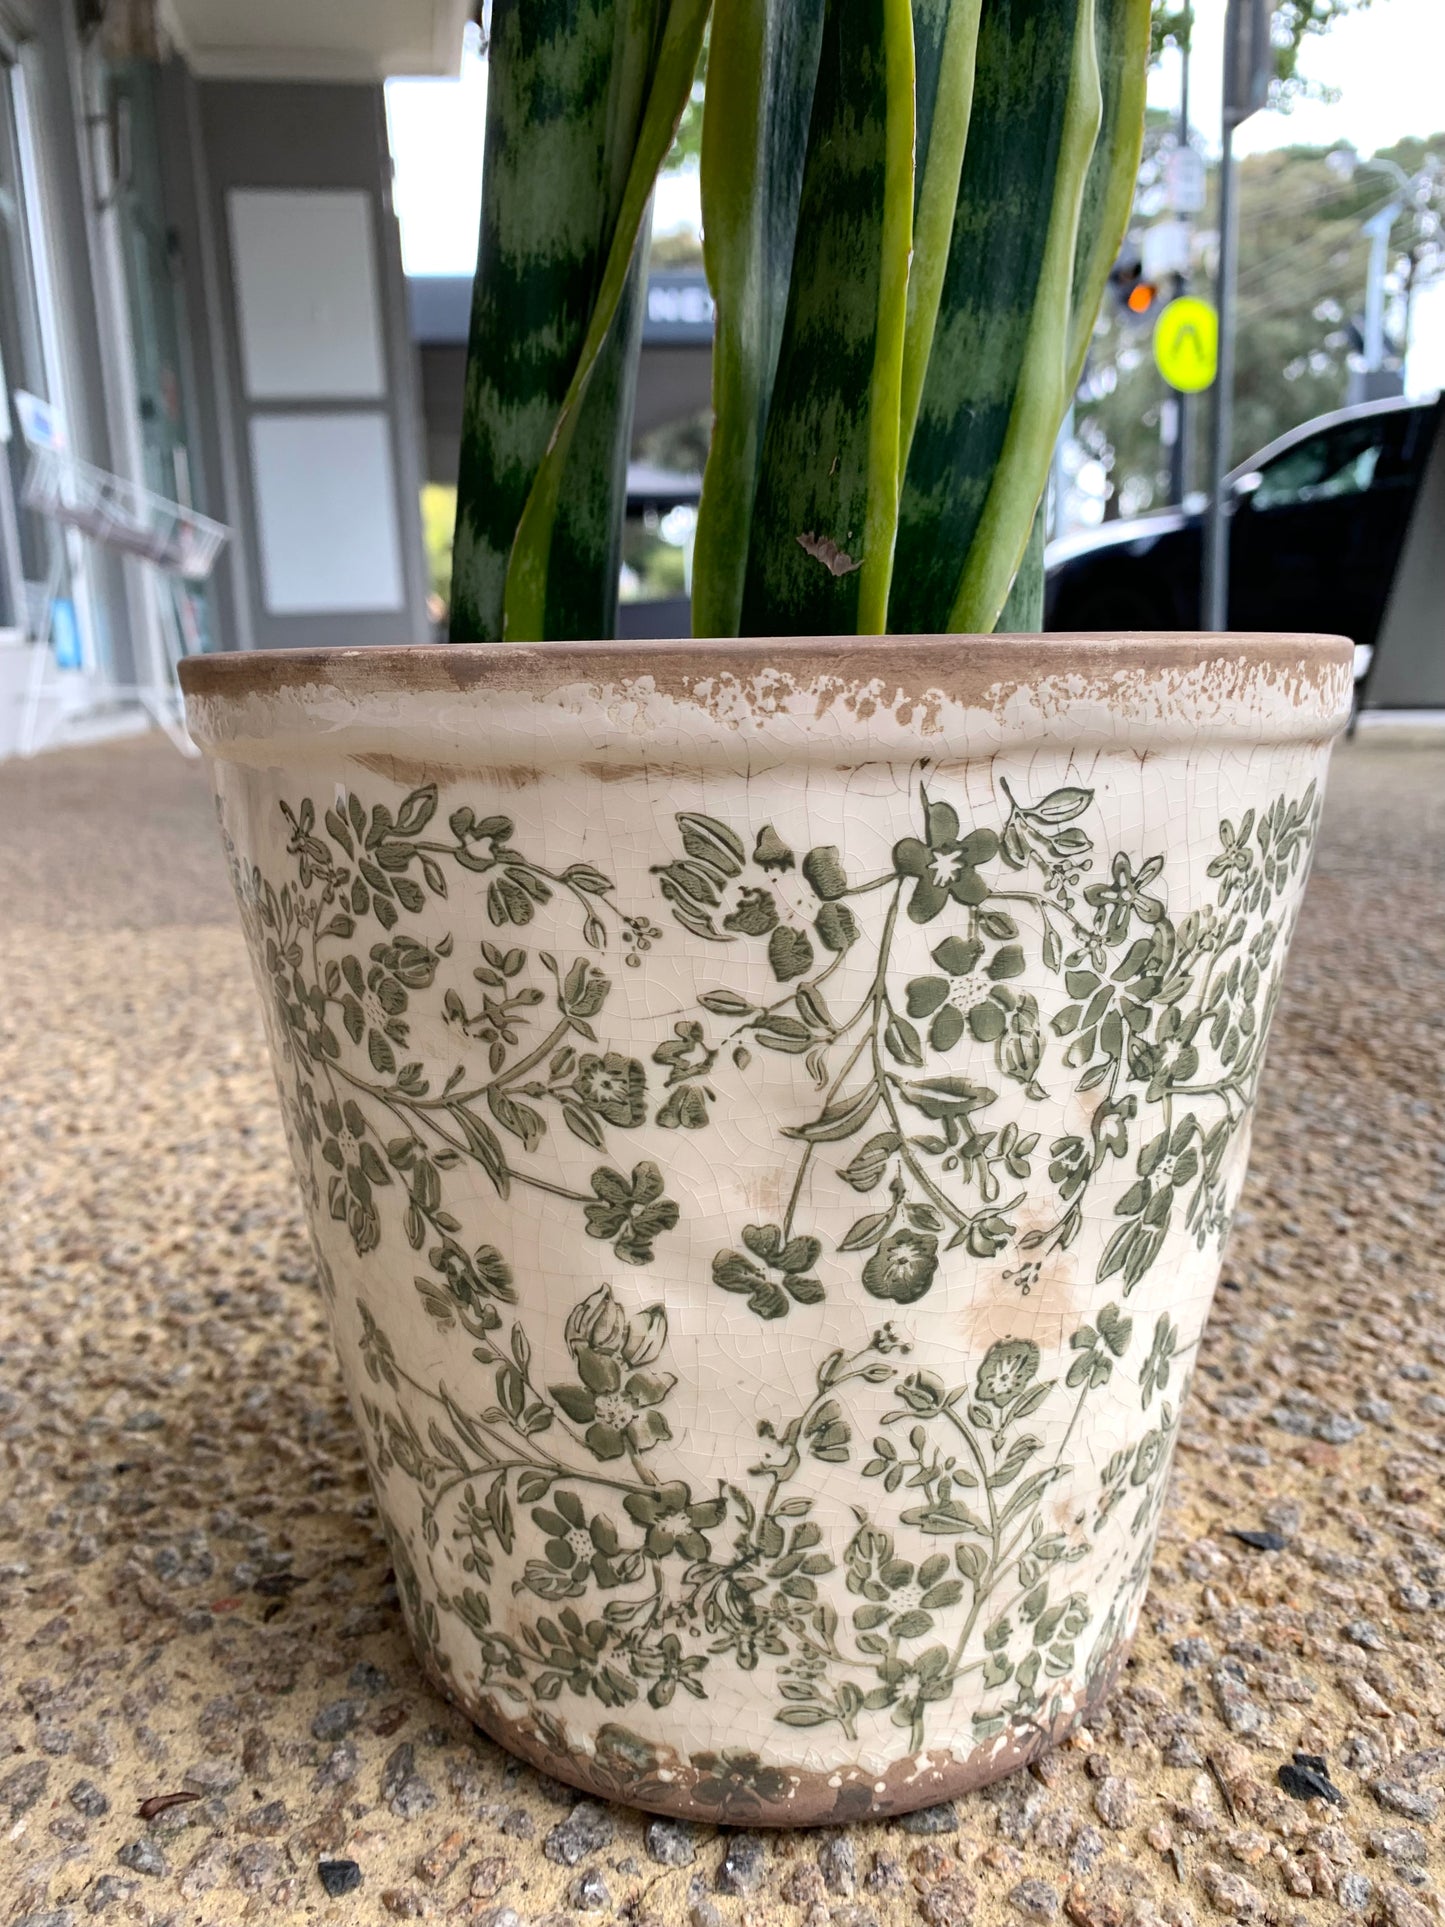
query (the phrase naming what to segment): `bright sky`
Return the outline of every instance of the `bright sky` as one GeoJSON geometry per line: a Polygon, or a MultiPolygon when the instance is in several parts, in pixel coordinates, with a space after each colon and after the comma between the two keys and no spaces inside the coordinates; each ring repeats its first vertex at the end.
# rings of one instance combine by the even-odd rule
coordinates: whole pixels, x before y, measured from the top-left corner
{"type": "MultiPolygon", "coordinates": [[[[1365,155],[1404,136],[1445,132],[1445,0],[1376,0],[1372,8],[1307,43],[1301,66],[1307,78],[1339,93],[1336,102],[1301,102],[1288,113],[1261,113],[1239,131],[1236,150],[1247,153],[1294,143],[1320,145],[1346,140],[1365,155]]],[[[486,92],[486,65],[470,38],[459,80],[404,80],[387,83],[387,102],[404,260],[408,274],[471,274],[475,263],[486,92]]],[[[1225,0],[1198,0],[1191,88],[1193,124],[1205,141],[1218,126],[1225,0]]],[[[1445,282],[1420,296],[1409,384],[1416,393],[1445,385],[1445,282]]],[[[691,174],[659,183],[656,224],[661,231],[697,223],[697,176],[691,174]]],[[[1152,103],[1165,108],[1178,101],[1178,65],[1171,59],[1153,76],[1152,103]]]]}

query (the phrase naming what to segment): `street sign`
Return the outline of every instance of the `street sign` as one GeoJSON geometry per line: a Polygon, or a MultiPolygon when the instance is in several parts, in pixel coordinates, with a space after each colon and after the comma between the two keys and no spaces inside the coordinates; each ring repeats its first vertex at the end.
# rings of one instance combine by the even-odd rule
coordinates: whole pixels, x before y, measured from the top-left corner
{"type": "Polygon", "coordinates": [[[1167,204],[1175,215],[1190,216],[1202,213],[1206,205],[1207,192],[1205,163],[1198,151],[1190,146],[1179,145],[1168,151],[1164,166],[1164,181],[1167,204]]]}
{"type": "Polygon", "coordinates": [[[1217,310],[1206,301],[1186,295],[1169,303],[1158,317],[1153,340],[1155,363],[1166,382],[1178,392],[1189,394],[1199,393],[1213,385],[1218,371],[1219,329],[1217,310]]]}
{"type": "Polygon", "coordinates": [[[1140,241],[1141,270],[1147,280],[1158,283],[1168,276],[1187,275],[1189,270],[1192,232],[1189,224],[1180,220],[1164,219],[1155,222],[1143,231],[1140,241]]]}
{"type": "Polygon", "coordinates": [[[1274,0],[1229,0],[1226,27],[1224,118],[1226,126],[1235,127],[1266,107],[1274,71],[1273,23],[1274,0]]]}

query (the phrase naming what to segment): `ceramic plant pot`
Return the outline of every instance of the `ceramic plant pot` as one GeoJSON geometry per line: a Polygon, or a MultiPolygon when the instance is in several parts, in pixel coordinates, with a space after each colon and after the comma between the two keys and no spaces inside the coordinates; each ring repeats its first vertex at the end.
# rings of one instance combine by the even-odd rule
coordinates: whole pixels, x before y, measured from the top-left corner
{"type": "Polygon", "coordinates": [[[191,731],[208,755],[330,1314],[414,1640],[435,1683],[501,1743],[575,1786],[652,1809],[762,1825],[834,1821],[928,1804],[1010,1770],[1079,1721],[1107,1690],[1139,1616],[1179,1415],[1242,1180],[1267,1032],[1308,867],[1331,740],[1348,714],[1349,645],[1313,638],[1061,638],[391,650],[196,659],[183,666],[191,731]]]}

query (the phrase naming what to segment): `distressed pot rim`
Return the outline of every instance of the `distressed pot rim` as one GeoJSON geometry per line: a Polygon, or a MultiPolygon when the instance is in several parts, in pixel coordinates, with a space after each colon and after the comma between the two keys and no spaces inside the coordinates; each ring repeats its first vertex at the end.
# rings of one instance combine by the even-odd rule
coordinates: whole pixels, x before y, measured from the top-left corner
{"type": "Polygon", "coordinates": [[[954,760],[1067,743],[1081,750],[1151,750],[1197,743],[1325,742],[1345,728],[1351,707],[1353,646],[1342,637],[1142,633],[1013,637],[787,638],[395,647],[258,652],[188,658],[179,666],[191,734],[201,746],[227,760],[267,765],[308,754],[318,740],[344,736],[353,754],[393,759],[398,780],[428,781],[485,762],[525,785],[543,767],[604,766],[613,774],[706,766],[756,772],[760,759],[845,766],[871,761],[954,760]]]}
{"type": "Polygon", "coordinates": [[[356,697],[394,693],[497,691],[543,694],[571,681],[614,684],[648,676],[660,692],[681,696],[722,676],[744,681],[770,670],[810,682],[823,676],[892,684],[917,702],[934,693],[973,706],[991,700],[999,689],[1061,676],[1108,677],[1122,671],[1194,670],[1218,662],[1260,671],[1292,672],[1307,684],[1329,685],[1331,672],[1352,661],[1354,644],[1342,636],[1308,633],[1141,631],[1121,633],[1103,631],[1001,636],[939,634],[878,637],[685,638],[642,641],[445,644],[238,651],[185,657],[178,670],[186,696],[231,698],[318,686],[356,697]]]}

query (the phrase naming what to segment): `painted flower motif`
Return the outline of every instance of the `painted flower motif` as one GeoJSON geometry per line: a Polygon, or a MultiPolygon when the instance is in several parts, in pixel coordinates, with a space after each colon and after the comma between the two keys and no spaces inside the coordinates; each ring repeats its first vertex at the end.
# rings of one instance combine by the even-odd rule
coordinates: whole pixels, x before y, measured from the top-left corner
{"type": "Polygon", "coordinates": [[[406,1046],[409,1028],[403,1019],[409,1003],[408,993],[399,978],[376,963],[364,975],[357,957],[348,954],[341,962],[341,974],[347,988],[341,999],[344,1026],[354,1043],[360,1044],[364,1036],[372,1066],[379,1074],[388,1075],[396,1068],[392,1044],[406,1046]]]}
{"type": "Polygon", "coordinates": [[[1165,904],[1160,898],[1147,894],[1147,888],[1161,873],[1165,861],[1162,854],[1149,859],[1135,872],[1126,854],[1120,852],[1113,859],[1110,882],[1088,885],[1084,891],[1084,898],[1095,910],[1106,940],[1111,943],[1121,941],[1127,933],[1132,915],[1151,927],[1165,916],[1165,904]]]}
{"type": "Polygon", "coordinates": [[[1178,1340],[1178,1331],[1166,1313],[1161,1315],[1156,1324],[1150,1351],[1145,1361],[1140,1380],[1141,1404],[1146,1409],[1156,1391],[1167,1388],[1178,1340]]]}
{"type": "Polygon", "coordinates": [[[618,1303],[610,1285],[604,1283],[573,1308],[567,1320],[563,1335],[574,1356],[586,1348],[600,1355],[620,1357],[626,1364],[636,1367],[652,1363],[664,1348],[667,1336],[667,1316],[662,1304],[650,1305],[634,1316],[629,1316],[618,1303]]]}
{"type": "Polygon", "coordinates": [[[1030,1340],[1014,1338],[996,1342],[989,1350],[979,1367],[977,1377],[977,1397],[980,1402],[1001,1408],[1007,1405],[1036,1377],[1040,1363],[1040,1349],[1030,1340]]]}
{"type": "Polygon", "coordinates": [[[481,1245],[470,1256],[450,1238],[429,1253],[429,1261],[446,1279],[454,1297],[472,1312],[485,1314],[488,1309],[487,1301],[493,1299],[508,1303],[515,1302],[516,1296],[511,1267],[499,1251],[492,1245],[481,1245]]]}
{"type": "Polygon", "coordinates": [[[1144,1436],[1138,1444],[1129,1478],[1130,1485],[1136,1487],[1144,1484],[1160,1466],[1164,1457],[1166,1448],[1165,1436],[1161,1430],[1155,1429],[1144,1436]]]}
{"type": "Polygon", "coordinates": [[[735,1748],[727,1748],[718,1752],[707,1751],[692,1755],[691,1763],[700,1776],[692,1788],[692,1797],[698,1804],[715,1810],[721,1819],[741,1819],[762,1813],[764,1804],[779,1801],[787,1791],[788,1777],[782,1770],[765,1765],[757,1753],[735,1748]]]}
{"type": "Polygon", "coordinates": [[[879,1534],[885,1557],[851,1561],[846,1582],[850,1591],[861,1594],[868,1603],[856,1609],[852,1617],[858,1631],[873,1631],[887,1623],[890,1635],[897,1639],[917,1639],[933,1629],[932,1614],[958,1604],[964,1588],[954,1571],[952,1560],[945,1554],[932,1554],[917,1565],[892,1555],[892,1542],[887,1534],[879,1534]]]}
{"type": "Polygon", "coordinates": [[[584,1428],[584,1442],[597,1459],[607,1461],[648,1451],[673,1437],[665,1416],[656,1409],[666,1399],[676,1382],[673,1376],[640,1369],[624,1374],[624,1360],[616,1355],[593,1351],[589,1345],[573,1347],[580,1385],[549,1385],[550,1394],[571,1422],[584,1428]]]}
{"type": "Polygon", "coordinates": [[[664,1182],[656,1164],[649,1160],[634,1166],[630,1181],[614,1170],[603,1168],[592,1174],[591,1184],[598,1201],[583,1208],[588,1236],[612,1241],[615,1254],[625,1263],[639,1265],[651,1262],[655,1237],[677,1225],[680,1208],[663,1194],[664,1182]]]}
{"type": "Polygon", "coordinates": [[[1219,899],[1221,906],[1228,906],[1233,896],[1246,890],[1251,880],[1254,867],[1254,855],[1250,840],[1256,814],[1252,809],[1246,814],[1237,831],[1229,819],[1222,820],[1219,826],[1220,853],[1208,865],[1207,874],[1210,878],[1220,880],[1219,899]]]}
{"type": "Polygon", "coordinates": [[[321,1107],[321,1121],[326,1133],[321,1142],[321,1155],[334,1171],[328,1185],[328,1207],[333,1220],[346,1223],[358,1256],[364,1256],[380,1244],[381,1226],[372,1195],[373,1186],[390,1184],[392,1178],[375,1144],[370,1141],[366,1119],[354,1100],[347,1098],[342,1104],[330,1098],[321,1107]]]}
{"type": "Polygon", "coordinates": [[[998,855],[999,841],[994,830],[979,828],[960,838],[958,813],[947,803],[930,803],[926,805],[926,841],[910,837],[896,843],[893,853],[894,870],[900,878],[915,880],[908,907],[910,920],[923,924],[935,918],[949,901],[965,906],[974,906],[984,901],[989,889],[978,868],[998,855]]]}
{"type": "MultiPolygon", "coordinates": [[[[1192,1115],[1187,1115],[1176,1124],[1172,1133],[1161,1133],[1143,1146],[1138,1159],[1140,1183],[1130,1189],[1117,1208],[1121,1215],[1128,1215],[1124,1208],[1127,1201],[1132,1211],[1147,1212],[1148,1205],[1163,1193],[1173,1194],[1192,1183],[1199,1173],[1199,1156],[1193,1140],[1198,1125],[1192,1115]]],[[[1156,1213],[1148,1213],[1151,1222],[1155,1222],[1156,1213]]]]}
{"type": "Polygon", "coordinates": [[[573,1088],[582,1103],[615,1127],[635,1128],[646,1120],[646,1077],[642,1063],[617,1052],[608,1052],[605,1056],[583,1055],[579,1061],[573,1088]]]}
{"type": "Polygon", "coordinates": [[[886,1236],[865,1264],[862,1275],[865,1288],[875,1297],[905,1304],[915,1302],[929,1290],[938,1267],[938,1242],[935,1236],[902,1227],[886,1236]]]}
{"type": "Polygon", "coordinates": [[[919,1707],[950,1698],[955,1687],[950,1672],[950,1656],[946,1647],[937,1645],[912,1658],[891,1654],[878,1666],[878,1677],[891,1691],[895,1700],[893,1721],[902,1726],[912,1725],[919,1707]]]}
{"type": "Polygon", "coordinates": [[[590,1039],[595,1034],[587,1020],[599,1013],[606,999],[610,986],[610,980],[605,973],[584,959],[577,959],[559,985],[559,1007],[572,1020],[573,1028],[590,1039]]]}
{"type": "Polygon", "coordinates": [[[569,1491],[559,1490],[552,1495],[551,1508],[539,1507],[532,1511],[533,1521],[546,1536],[543,1550],[550,1565],[573,1581],[583,1581],[590,1575],[600,1587],[617,1585],[619,1578],[614,1562],[621,1550],[619,1535],[611,1522],[600,1514],[588,1519],[580,1499],[569,1491]]]}
{"type": "Polygon", "coordinates": [[[373,946],[370,954],[375,962],[390,972],[401,985],[413,990],[431,988],[441,958],[451,955],[452,942],[450,937],[443,937],[434,949],[408,935],[393,935],[386,943],[373,946]]]}
{"type": "Polygon", "coordinates": [[[718,1052],[708,1047],[702,1025],[695,1020],[681,1020],[674,1023],[674,1035],[656,1047],[652,1060],[666,1069],[665,1087],[669,1092],[656,1116],[655,1122],[665,1129],[702,1129],[709,1123],[708,1104],[715,1096],[710,1086],[700,1081],[712,1067],[718,1052]]]}
{"type": "Polygon", "coordinates": [[[1016,942],[1003,943],[985,965],[983,943],[976,938],[964,939],[951,935],[934,949],[931,956],[943,975],[915,979],[906,986],[907,1008],[910,1018],[932,1017],[928,1039],[934,1050],[948,1051],[968,1030],[979,1043],[995,1043],[1005,1034],[1013,1000],[1000,991],[1001,984],[1024,973],[1025,961],[1022,947],[1016,942]]]}
{"type": "Polygon", "coordinates": [[[803,1305],[819,1303],[825,1295],[821,1282],[812,1274],[822,1247],[818,1238],[800,1234],[786,1239],[782,1227],[775,1225],[745,1225],[741,1238],[750,1256],[731,1250],[716,1253],[712,1263],[713,1282],[724,1290],[748,1296],[749,1307],[760,1317],[771,1319],[786,1315],[790,1298],[803,1305]],[[776,1279],[768,1277],[771,1270],[779,1275],[776,1279]]]}
{"type": "Polygon", "coordinates": [[[664,1558],[676,1552],[693,1561],[708,1557],[710,1549],[703,1532],[721,1525],[726,1513],[726,1501],[722,1498],[694,1502],[686,1484],[675,1481],[626,1496],[623,1508],[634,1521],[645,1529],[644,1549],[651,1558],[664,1558]]]}
{"type": "Polygon", "coordinates": [[[478,818],[470,807],[462,807],[451,813],[449,826],[459,845],[454,858],[462,866],[477,873],[484,873],[493,868],[503,855],[514,832],[514,825],[511,819],[501,815],[494,815],[478,818]]]}
{"type": "Polygon", "coordinates": [[[741,891],[736,908],[722,920],[724,929],[752,936],[766,936],[778,923],[778,907],[770,891],[758,888],[746,888],[741,891]]]}
{"type": "Polygon", "coordinates": [[[1198,1071],[1200,1058],[1193,1041],[1200,1018],[1183,1016],[1177,1005],[1170,1005],[1159,1014],[1154,1043],[1136,1043],[1131,1054],[1131,1069],[1136,1076],[1148,1076],[1146,1102],[1157,1102],[1176,1086],[1189,1083],[1198,1071]]]}
{"type": "Polygon", "coordinates": [[[648,1703],[657,1709],[668,1706],[679,1686],[693,1698],[707,1697],[701,1677],[708,1664],[707,1654],[686,1655],[677,1634],[668,1633],[653,1647],[644,1647],[631,1656],[632,1664],[639,1676],[654,1681],[647,1694],[648,1703]]]}

